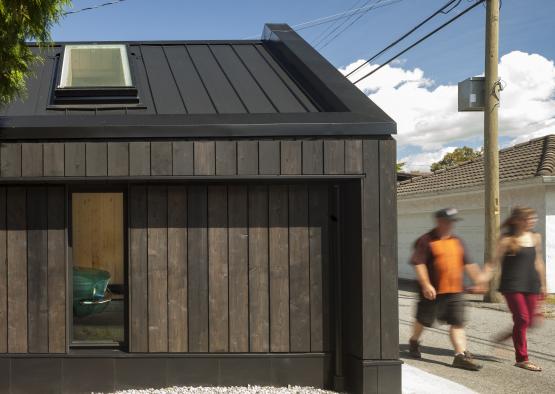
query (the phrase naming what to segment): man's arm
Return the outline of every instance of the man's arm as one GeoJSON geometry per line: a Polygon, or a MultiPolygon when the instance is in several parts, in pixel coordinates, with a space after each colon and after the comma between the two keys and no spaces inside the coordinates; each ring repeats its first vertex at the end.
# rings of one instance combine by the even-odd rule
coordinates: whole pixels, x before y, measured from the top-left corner
{"type": "Polygon", "coordinates": [[[415,264],[415,269],[418,281],[421,287],[423,295],[426,299],[433,300],[436,298],[436,290],[433,286],[430,281],[429,274],[427,268],[425,264],[415,264]]]}

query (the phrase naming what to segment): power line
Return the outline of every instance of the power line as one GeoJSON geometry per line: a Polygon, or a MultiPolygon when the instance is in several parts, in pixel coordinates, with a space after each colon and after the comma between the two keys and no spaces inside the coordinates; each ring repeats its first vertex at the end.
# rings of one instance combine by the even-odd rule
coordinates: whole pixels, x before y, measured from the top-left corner
{"type": "Polygon", "coordinates": [[[126,1],[127,0],[113,0],[115,1],[105,2],[107,3],[98,4],[93,6],[87,7],[80,9],[77,10],[64,12],[62,15],[67,16],[65,15],[76,14],[84,11],[88,11],[103,7],[112,5],[126,1]]]}
{"type": "MultiPolygon", "coordinates": [[[[317,46],[326,40],[339,29],[344,25],[349,22],[349,20],[356,14],[351,14],[351,15],[325,34],[318,39],[315,39],[312,45],[315,47],[317,46]]],[[[372,0],[366,0],[366,2],[362,3],[362,7],[359,8],[366,8],[372,0]]],[[[369,10],[365,9],[364,11],[365,13],[369,10]]],[[[355,4],[358,4],[358,0],[357,3],[355,4]]]]}
{"type": "MultiPolygon", "coordinates": [[[[328,34],[331,29],[335,26],[335,23],[334,23],[330,25],[325,29],[323,30],[314,38],[314,42],[321,40],[324,35],[328,34]]],[[[358,7],[361,0],[357,0],[347,12],[351,11],[358,7]]],[[[352,13],[351,16],[353,15],[352,13]]]]}
{"type": "MultiPolygon", "coordinates": [[[[327,16],[304,22],[291,26],[291,29],[298,31],[311,28],[335,21],[336,20],[349,17],[353,15],[365,12],[370,8],[376,9],[392,5],[400,2],[405,0],[384,0],[379,5],[374,7],[372,6],[363,7],[351,10],[344,11],[339,13],[327,16]]],[[[245,39],[249,39],[258,38],[260,35],[253,35],[242,38],[245,39]]]]}
{"type": "Polygon", "coordinates": [[[357,22],[367,13],[376,7],[382,0],[377,0],[368,10],[361,14],[350,23],[342,30],[340,31],[332,37],[324,44],[319,48],[320,50],[325,48],[326,47],[337,38],[351,27],[357,22]]]}
{"type": "Polygon", "coordinates": [[[450,0],[431,15],[419,23],[411,29],[406,33],[400,37],[383,49],[371,57],[363,63],[347,74],[346,77],[351,75],[360,69],[364,66],[369,63],[394,46],[435,17],[441,13],[446,14],[453,10],[460,4],[462,0],[450,0]],[[444,10],[456,1],[457,3],[453,7],[446,11],[444,10]]]}
{"type": "Polygon", "coordinates": [[[474,4],[465,9],[455,16],[414,43],[402,51],[398,53],[376,68],[354,82],[353,83],[355,84],[359,82],[378,71],[380,69],[394,60],[419,44],[436,33],[444,28],[471,10],[485,1],[486,0],[479,0],[474,4]]]}

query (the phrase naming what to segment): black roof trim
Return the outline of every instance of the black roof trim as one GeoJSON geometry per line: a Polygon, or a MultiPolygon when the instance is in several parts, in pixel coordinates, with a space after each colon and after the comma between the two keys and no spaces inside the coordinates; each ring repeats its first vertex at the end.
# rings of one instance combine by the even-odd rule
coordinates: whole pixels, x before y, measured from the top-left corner
{"type": "Polygon", "coordinates": [[[43,139],[59,139],[154,138],[210,138],[215,137],[230,138],[275,137],[286,136],[290,137],[348,135],[356,136],[367,135],[390,135],[394,123],[369,117],[364,115],[345,112],[320,113],[281,114],[222,114],[215,116],[210,114],[204,115],[136,115],[131,118],[135,121],[130,125],[127,118],[115,115],[89,115],[59,116],[49,115],[13,118],[7,121],[0,118],[0,139],[6,140],[43,139]]]}

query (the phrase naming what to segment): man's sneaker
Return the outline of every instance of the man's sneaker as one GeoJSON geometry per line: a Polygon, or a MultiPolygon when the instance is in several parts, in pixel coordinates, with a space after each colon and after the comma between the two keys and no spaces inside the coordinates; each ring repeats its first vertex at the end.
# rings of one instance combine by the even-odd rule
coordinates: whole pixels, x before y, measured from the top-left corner
{"type": "Polygon", "coordinates": [[[421,356],[420,345],[419,341],[413,340],[409,340],[409,355],[413,358],[419,359],[423,356],[421,356]]]}
{"type": "Polygon", "coordinates": [[[482,369],[482,365],[479,364],[474,361],[471,356],[470,356],[466,354],[457,354],[454,358],[452,365],[453,367],[472,371],[478,371],[482,369]]]}

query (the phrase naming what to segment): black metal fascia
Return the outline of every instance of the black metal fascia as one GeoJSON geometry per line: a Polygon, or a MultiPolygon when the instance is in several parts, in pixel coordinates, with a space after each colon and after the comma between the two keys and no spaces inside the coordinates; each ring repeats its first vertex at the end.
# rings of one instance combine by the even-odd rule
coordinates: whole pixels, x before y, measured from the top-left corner
{"type": "Polygon", "coordinates": [[[115,115],[50,115],[15,117],[0,117],[0,140],[49,140],[88,139],[181,138],[235,138],[329,136],[356,136],[389,135],[396,125],[392,122],[384,121],[368,115],[345,112],[319,112],[288,114],[279,113],[267,114],[150,115],[119,116],[115,115]]]}
{"type": "Polygon", "coordinates": [[[310,89],[309,93],[317,99],[327,103],[332,111],[347,111],[362,114],[374,114],[383,121],[390,122],[393,128],[388,132],[392,134],[396,132],[396,124],[391,118],[346,78],[330,63],[301,37],[288,24],[266,24],[262,36],[263,43],[282,64],[287,71],[291,72],[300,85],[310,89]]]}

